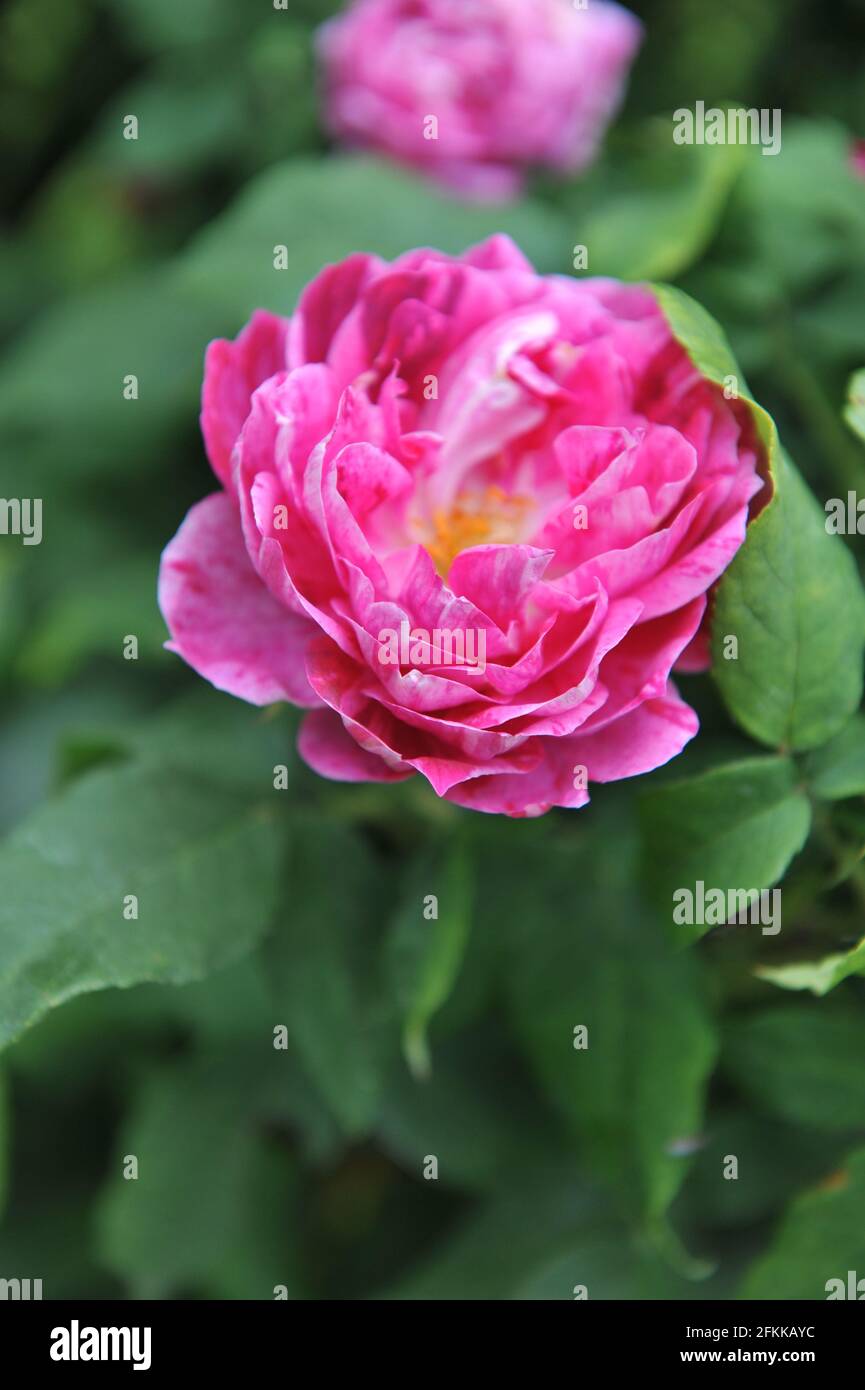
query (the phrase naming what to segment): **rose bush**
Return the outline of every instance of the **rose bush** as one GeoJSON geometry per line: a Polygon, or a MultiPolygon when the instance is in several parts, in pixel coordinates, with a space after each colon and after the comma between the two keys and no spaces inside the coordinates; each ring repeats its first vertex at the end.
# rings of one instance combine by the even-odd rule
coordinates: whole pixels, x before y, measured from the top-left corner
{"type": "Polygon", "coordinates": [[[707,593],[743,541],[750,502],[761,486],[758,450],[746,412],[701,375],[674,339],[651,293],[611,281],[539,276],[509,239],[496,237],[456,259],[428,250],[411,251],[391,265],[360,253],[326,270],[305,290],[291,320],[258,311],[236,341],[215,341],[207,352],[201,421],[209,458],[223,488],[194,507],[162,557],[159,597],[174,649],[213,684],[257,705],[284,700],[308,708],[298,745],[305,760],[322,775],[345,780],[396,780],[421,772],[443,798],[479,810],[527,816],[588,801],[587,785],[644,773],[676,755],[697,730],[697,717],[671,686],[671,668],[704,666],[707,593]],[[482,635],[485,663],[441,669],[438,632],[482,635]],[[432,633],[432,644],[393,665],[384,655],[385,634],[406,629],[432,633]]]}
{"type": "Polygon", "coordinates": [[[641,38],[641,24],[621,6],[598,0],[581,10],[563,0],[361,0],[320,30],[319,52],[323,68],[326,118],[334,134],[345,142],[371,147],[437,177],[466,194],[478,197],[507,197],[519,191],[524,167],[537,164],[575,172],[590,163],[607,123],[619,105],[625,79],[641,38]]]}

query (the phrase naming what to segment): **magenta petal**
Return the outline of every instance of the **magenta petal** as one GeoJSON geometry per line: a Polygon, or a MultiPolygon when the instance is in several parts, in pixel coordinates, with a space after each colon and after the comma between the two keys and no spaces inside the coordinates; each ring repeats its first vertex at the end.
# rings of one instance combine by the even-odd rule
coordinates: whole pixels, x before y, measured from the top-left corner
{"type": "Polygon", "coordinates": [[[292,327],[292,366],[326,361],[335,336],[348,315],[357,303],[363,289],[374,281],[384,268],[384,263],[374,256],[358,253],[337,264],[328,266],[304,289],[292,327]]]}
{"type": "Polygon", "coordinates": [[[332,780],[351,782],[379,781],[386,782],[400,781],[413,774],[412,768],[402,772],[389,767],[382,758],[360,747],[347,731],[338,714],[330,709],[314,710],[304,718],[298,735],[298,751],[306,763],[319,774],[332,780]]]}
{"type": "Polygon", "coordinates": [[[516,772],[500,768],[492,769],[500,775],[481,775],[456,785],[447,792],[446,799],[469,809],[520,818],[533,818],[544,814],[554,806],[576,809],[588,804],[589,794],[582,785],[575,786],[574,761],[567,750],[571,740],[536,740],[524,750],[527,757],[534,750],[533,766],[516,772]]]}
{"type": "Polygon", "coordinates": [[[236,507],[226,493],[216,493],[192,507],[178,532],[163,552],[159,577],[159,603],[172,638],[166,645],[215,686],[259,706],[286,700],[309,708],[322,703],[308,684],[305,669],[305,650],[316,630],[313,624],[284,610],[266,589],[248,558],[236,507]]]}
{"type": "Polygon", "coordinates": [[[576,736],[569,741],[575,764],[582,764],[587,768],[589,781],[608,782],[643,774],[663,765],[675,757],[698,731],[699,721],[695,712],[668,687],[668,693],[661,697],[648,700],[637,708],[594,733],[576,736]]]}
{"type": "Polygon", "coordinates": [[[513,621],[519,617],[526,602],[548,566],[553,553],[529,545],[481,545],[465,550],[455,558],[449,574],[449,586],[455,594],[466,597],[506,632],[513,621]]]}
{"type": "Polygon", "coordinates": [[[205,372],[202,396],[201,426],[209,459],[216,475],[225,486],[230,486],[232,450],[249,412],[252,393],[268,378],[285,369],[289,321],[259,309],[235,340],[216,340],[209,345],[205,360],[205,372]]]}
{"type": "Polygon", "coordinates": [[[502,233],[496,233],[463,253],[461,260],[466,264],[486,270],[514,270],[534,275],[534,268],[509,235],[502,233]]]}
{"type": "Polygon", "coordinates": [[[703,623],[689,643],[676,660],[674,670],[689,674],[697,674],[708,670],[711,664],[710,630],[704,616],[703,623]]]}

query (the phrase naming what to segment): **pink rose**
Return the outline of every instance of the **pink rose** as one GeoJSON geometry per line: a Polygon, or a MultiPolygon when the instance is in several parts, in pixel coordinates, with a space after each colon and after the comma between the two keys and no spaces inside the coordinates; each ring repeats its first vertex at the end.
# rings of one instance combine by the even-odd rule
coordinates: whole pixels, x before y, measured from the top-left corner
{"type": "Polygon", "coordinates": [[[506,198],[518,191],[525,166],[541,164],[572,171],[585,167],[593,158],[606,125],[620,103],[625,77],[641,40],[641,24],[617,4],[594,0],[583,10],[567,0],[357,0],[353,6],[319,30],[327,119],[334,134],[347,142],[380,150],[474,197],[506,198]]]}
{"type": "Polygon", "coordinates": [[[159,597],[176,652],[214,685],[258,705],[284,700],[308,708],[299,738],[300,754],[321,775],[343,780],[398,780],[420,772],[441,796],[466,807],[518,816],[586,803],[586,780],[605,782],[649,771],[676,755],[697,730],[697,719],[669,682],[672,666],[701,670],[707,663],[703,626],[708,591],[744,540],[749,501],[759,489],[758,452],[746,410],[702,377],[672,336],[652,294],[617,282],[538,275],[509,239],[498,236],[456,259],[428,249],[409,252],[391,265],[361,253],[323,271],[305,291],[291,320],[259,310],[235,341],[213,342],[207,352],[202,418],[206,449],[223,488],[194,507],[163,555],[159,597]]]}

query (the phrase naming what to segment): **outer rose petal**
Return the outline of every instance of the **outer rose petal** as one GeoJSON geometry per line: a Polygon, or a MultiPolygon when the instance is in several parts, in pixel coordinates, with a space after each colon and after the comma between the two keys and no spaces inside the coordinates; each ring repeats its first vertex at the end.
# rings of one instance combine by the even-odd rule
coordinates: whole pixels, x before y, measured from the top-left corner
{"type": "MultiPolygon", "coordinates": [[[[302,294],[293,320],[290,341],[292,366],[328,360],[336,335],[357,301],[361,291],[381,274],[385,264],[374,256],[358,253],[341,262],[328,266],[308,285],[302,294]]],[[[363,338],[356,334],[351,353],[342,352],[347,381],[368,365],[363,352],[363,338]]]]}
{"type": "Polygon", "coordinates": [[[514,270],[534,276],[534,268],[510,236],[504,233],[494,233],[485,240],[466,251],[461,258],[465,264],[485,270],[514,270]]]}
{"type": "Polygon", "coordinates": [[[584,789],[574,787],[573,764],[578,760],[569,758],[561,740],[537,740],[537,747],[544,743],[543,755],[534,769],[516,773],[504,771],[501,775],[491,776],[476,770],[472,777],[447,791],[445,799],[472,810],[521,818],[533,818],[545,813],[555,805],[575,809],[587,804],[590,794],[584,789]]]}
{"type": "Polygon", "coordinates": [[[305,650],[316,626],[282,608],[262,583],[245,550],[238,511],[226,493],[217,493],[195,505],[163,553],[159,578],[159,603],[172,638],[166,647],[179,653],[190,666],[217,687],[258,706],[286,700],[305,707],[315,707],[321,703],[309,685],[305,672],[305,650]]]}
{"type": "Polygon", "coordinates": [[[710,630],[708,622],[709,611],[708,607],[702,624],[690,642],[677,659],[674,667],[675,671],[688,674],[696,674],[705,672],[710,668],[711,662],[710,630]]]}
{"type": "Polygon", "coordinates": [[[652,700],[593,735],[543,740],[543,758],[535,771],[501,776],[480,776],[450,789],[445,798],[470,809],[519,817],[537,817],[555,806],[575,808],[587,804],[590,795],[584,790],[574,788],[576,766],[586,767],[589,782],[613,781],[651,771],[677,755],[698,730],[698,716],[671,691],[666,696],[652,700]]]}
{"type": "Polygon", "coordinates": [[[413,774],[411,767],[403,772],[389,767],[382,759],[360,747],[346,730],[338,714],[330,709],[314,710],[304,718],[298,737],[298,750],[303,759],[314,771],[332,780],[352,782],[377,781],[387,782],[404,780],[413,774]]]}
{"type": "Polygon", "coordinates": [[[589,781],[608,782],[643,774],[663,765],[679,753],[698,731],[699,721],[695,712],[677,696],[671,686],[663,697],[648,700],[634,710],[593,733],[575,737],[570,743],[569,751],[575,753],[574,762],[587,766],[589,781]]]}
{"type": "Polygon", "coordinates": [[[202,397],[201,425],[209,460],[218,478],[228,487],[231,481],[231,456],[234,444],[249,413],[251,396],[258,386],[273,375],[285,369],[289,321],[263,310],[257,310],[235,341],[215,340],[207,349],[202,397]]]}

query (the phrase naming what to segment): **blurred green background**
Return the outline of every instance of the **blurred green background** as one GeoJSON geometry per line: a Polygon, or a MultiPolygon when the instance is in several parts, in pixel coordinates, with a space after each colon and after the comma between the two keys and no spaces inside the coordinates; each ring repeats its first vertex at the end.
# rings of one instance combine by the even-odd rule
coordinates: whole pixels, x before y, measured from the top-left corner
{"type": "Polygon", "coordinates": [[[287,12],[258,0],[13,0],[0,13],[0,100],[4,178],[0,260],[0,496],[44,499],[44,541],[36,548],[0,539],[0,830],[13,832],[0,864],[0,977],[16,981],[0,1064],[0,1277],[43,1278],[45,1297],[289,1298],[570,1298],[579,1284],[594,1298],[822,1297],[825,1280],[865,1265],[865,983],[854,973],[824,998],[758,976],[804,954],[844,954],[863,936],[861,771],[815,811],[820,833],[794,861],[784,885],[784,940],[713,932],[688,953],[675,954],[654,911],[648,861],[676,853],[646,833],[664,783],[754,749],[731,724],[707,676],[682,681],[704,733],[670,771],[597,793],[589,810],[512,823],[458,812],[419,785],[346,787],[321,782],[296,761],[292,711],[262,714],[208,688],[167,652],[154,594],[159,554],[192,502],[214,488],[196,425],[203,353],[209,338],[234,334],[255,306],[286,312],[319,266],[359,248],[390,256],[422,243],[455,252],[495,230],[510,231],[541,270],[569,273],[575,244],[589,247],[589,273],[675,281],[722,323],[745,374],[821,502],[861,484],[865,449],[841,416],[850,373],[865,364],[865,186],[849,169],[850,141],[865,134],[865,13],[859,0],[750,0],[634,2],[648,29],[625,105],[596,168],[573,184],[538,175],[522,202],[501,209],[463,204],[376,160],[332,151],[318,119],[311,33],[337,4],[293,0],[287,12]],[[782,109],[783,152],[673,146],[670,112],[700,101],[782,109]],[[116,941],[130,927],[107,913],[138,876],[159,911],[156,932],[131,963],[116,941]],[[80,890],[70,897],[33,866],[80,863],[80,890]],[[425,895],[441,902],[437,932],[424,932],[425,895]],[[121,139],[125,114],[139,116],[139,140],[121,139]],[[287,765],[288,791],[272,791],[273,765],[287,765]],[[126,374],[139,377],[139,400],[122,399],[126,374]],[[273,269],[274,244],[288,246],[288,270],[273,269]],[[123,660],[125,636],[138,637],[138,661],[123,660]],[[589,1051],[573,1047],[578,1026],[589,1027],[589,1051]],[[128,1155],[139,1158],[138,1181],[123,1178],[128,1155]],[[26,936],[51,939],[31,960],[26,936]]]}

